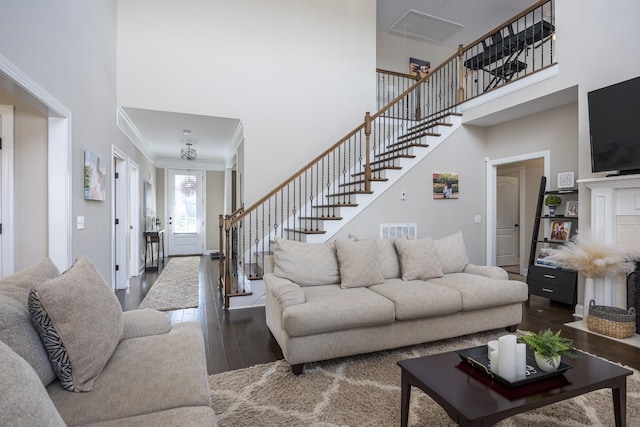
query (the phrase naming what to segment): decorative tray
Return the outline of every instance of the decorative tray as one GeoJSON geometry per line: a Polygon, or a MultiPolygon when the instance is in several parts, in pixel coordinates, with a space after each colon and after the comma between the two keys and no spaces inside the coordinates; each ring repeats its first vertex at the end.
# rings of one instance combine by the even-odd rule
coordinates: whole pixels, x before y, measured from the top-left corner
{"type": "Polygon", "coordinates": [[[489,359],[487,353],[487,345],[485,345],[456,351],[463,361],[485,375],[509,387],[516,387],[554,377],[564,374],[571,366],[561,361],[560,365],[556,371],[552,372],[545,372],[539,369],[532,350],[527,347],[526,364],[526,374],[525,378],[520,378],[514,381],[511,381],[495,373],[491,372],[489,365],[489,359]]]}

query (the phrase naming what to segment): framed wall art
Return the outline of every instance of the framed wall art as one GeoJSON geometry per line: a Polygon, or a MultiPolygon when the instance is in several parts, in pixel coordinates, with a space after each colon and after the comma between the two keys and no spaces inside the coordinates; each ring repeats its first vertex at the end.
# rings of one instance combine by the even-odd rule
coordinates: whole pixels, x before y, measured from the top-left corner
{"type": "Polygon", "coordinates": [[[84,200],[90,200],[105,201],[105,171],[104,164],[96,153],[90,150],[84,150],[84,200]]]}
{"type": "Polygon", "coordinates": [[[433,199],[458,199],[459,195],[459,178],[457,173],[433,173],[433,199]]]}

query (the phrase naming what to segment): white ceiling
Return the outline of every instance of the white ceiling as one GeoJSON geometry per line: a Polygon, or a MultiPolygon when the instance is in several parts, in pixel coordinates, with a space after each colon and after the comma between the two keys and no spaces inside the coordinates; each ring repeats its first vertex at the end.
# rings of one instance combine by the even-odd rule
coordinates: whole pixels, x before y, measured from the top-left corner
{"type": "MultiPolygon", "coordinates": [[[[454,50],[461,44],[467,45],[535,3],[534,0],[377,0],[377,31],[392,33],[454,50]],[[421,31],[423,21],[427,31],[421,31]]],[[[179,160],[181,150],[189,138],[197,152],[197,161],[217,165],[219,170],[232,153],[241,121],[236,119],[195,115],[122,107],[136,131],[137,136],[146,148],[151,151],[148,155],[163,163],[179,160]],[[182,133],[186,129],[191,130],[191,135],[187,137],[182,133]]]]}

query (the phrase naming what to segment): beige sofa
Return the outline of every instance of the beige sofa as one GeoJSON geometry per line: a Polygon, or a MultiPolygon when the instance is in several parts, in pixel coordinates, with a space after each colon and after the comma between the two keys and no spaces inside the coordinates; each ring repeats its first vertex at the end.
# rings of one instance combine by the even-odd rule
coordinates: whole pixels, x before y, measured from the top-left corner
{"type": "Polygon", "coordinates": [[[274,254],[274,271],[264,276],[266,291],[266,322],[295,375],[302,373],[304,363],[389,349],[504,327],[513,330],[522,320],[522,303],[528,299],[528,288],[525,283],[508,279],[506,271],[498,267],[469,265],[462,232],[437,240],[428,239],[364,240],[353,239],[322,244],[309,244],[276,238],[274,254]]]}
{"type": "Polygon", "coordinates": [[[216,416],[211,408],[202,332],[198,323],[183,323],[172,326],[166,313],[148,309],[123,312],[114,293],[87,258],[81,257],[62,275],[48,258],[0,281],[0,425],[5,426],[216,426],[216,416]]]}

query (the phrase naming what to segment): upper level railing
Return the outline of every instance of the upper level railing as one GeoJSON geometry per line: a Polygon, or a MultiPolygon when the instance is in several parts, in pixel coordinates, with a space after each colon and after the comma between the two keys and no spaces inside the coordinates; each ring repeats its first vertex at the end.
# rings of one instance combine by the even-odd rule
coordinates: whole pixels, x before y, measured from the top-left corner
{"type": "Polygon", "coordinates": [[[453,55],[422,79],[400,73],[378,70],[378,111],[373,115],[366,113],[363,121],[353,130],[251,206],[220,218],[220,279],[224,290],[225,304],[228,308],[230,294],[244,293],[242,275],[249,279],[260,276],[275,237],[299,240],[310,234],[323,233],[323,222],[341,220],[341,210],[357,204],[356,195],[372,193],[372,182],[385,181],[385,171],[400,168],[401,159],[413,156],[413,150],[428,146],[430,139],[437,137],[437,126],[442,126],[446,116],[456,112],[459,104],[552,65],[554,48],[553,1],[546,0],[536,4],[501,26],[488,33],[466,48],[460,47],[453,55]],[[232,289],[232,284],[237,284],[238,289],[232,289]]]}

